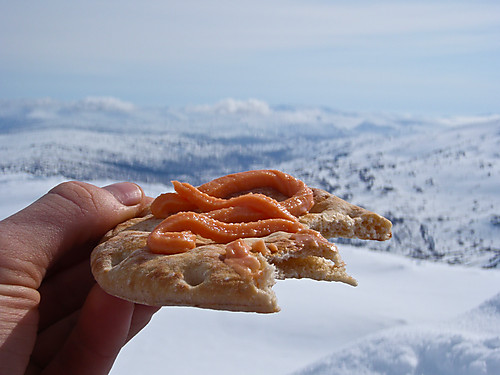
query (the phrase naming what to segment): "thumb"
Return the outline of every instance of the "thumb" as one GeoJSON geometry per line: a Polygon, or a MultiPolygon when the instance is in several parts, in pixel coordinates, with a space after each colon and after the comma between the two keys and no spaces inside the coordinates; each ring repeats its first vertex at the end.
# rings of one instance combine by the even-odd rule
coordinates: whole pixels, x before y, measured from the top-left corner
{"type": "MultiPolygon", "coordinates": [[[[128,182],[111,185],[104,188],[81,182],[66,182],[57,186],[31,205],[0,223],[0,246],[3,252],[2,266],[13,271],[10,275],[14,279],[0,280],[4,282],[38,288],[48,268],[63,255],[73,249],[80,248],[90,241],[96,241],[117,224],[138,215],[149,201],[139,186],[128,182]]],[[[2,279],[9,276],[4,272],[2,279]]]]}

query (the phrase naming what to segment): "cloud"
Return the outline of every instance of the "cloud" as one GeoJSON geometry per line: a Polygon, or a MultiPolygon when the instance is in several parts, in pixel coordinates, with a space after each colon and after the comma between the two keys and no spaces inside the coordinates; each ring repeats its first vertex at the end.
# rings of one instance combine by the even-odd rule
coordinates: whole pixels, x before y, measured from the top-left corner
{"type": "Polygon", "coordinates": [[[208,3],[201,1],[153,1],[147,5],[131,0],[122,2],[111,1],[106,3],[91,1],[70,7],[58,1],[49,1],[39,5],[34,4],[27,9],[17,2],[9,4],[9,10],[0,14],[0,41],[4,55],[14,57],[36,56],[45,59],[70,59],[77,63],[92,65],[98,59],[116,61],[125,59],[155,63],[198,57],[228,56],[234,51],[248,51],[276,49],[316,48],[322,46],[348,46],[354,42],[370,46],[374,38],[405,34],[421,35],[430,41],[429,33],[441,35],[451,33],[462,37],[461,42],[472,48],[482,37],[486,46],[499,35],[496,26],[500,21],[500,5],[486,2],[479,6],[475,3],[425,2],[355,2],[300,2],[284,0],[270,2],[261,0],[238,2],[220,0],[208,3]],[[490,35],[485,31],[492,28],[496,31],[490,35]],[[478,39],[477,31],[484,31],[478,39]]]}
{"type": "Polygon", "coordinates": [[[31,124],[36,124],[40,127],[49,127],[57,125],[61,125],[66,126],[68,118],[74,126],[90,127],[88,119],[91,118],[90,124],[100,126],[115,124],[118,126],[124,126],[123,122],[123,118],[131,115],[140,115],[140,109],[133,104],[113,97],[89,97],[75,101],[62,101],[50,98],[14,100],[0,100],[0,120],[5,119],[4,124],[14,124],[18,130],[31,126],[31,124]]]}
{"type": "Polygon", "coordinates": [[[81,112],[99,112],[122,113],[129,113],[135,110],[134,104],[112,97],[88,97],[83,99],[66,105],[64,109],[68,111],[81,112]]]}
{"type": "Polygon", "coordinates": [[[220,101],[213,105],[202,105],[186,108],[195,112],[210,114],[219,114],[223,115],[232,114],[249,114],[268,115],[272,112],[269,106],[266,102],[257,99],[239,100],[232,98],[227,98],[220,101]]]}
{"type": "Polygon", "coordinates": [[[452,127],[468,125],[473,124],[480,124],[489,123],[500,122],[500,114],[489,114],[491,115],[473,116],[456,116],[448,117],[437,119],[437,123],[438,122],[443,125],[452,127]]]}
{"type": "Polygon", "coordinates": [[[99,2],[92,0],[71,5],[61,0],[48,0],[25,7],[22,2],[9,2],[0,14],[0,75],[2,79],[0,97],[9,98],[50,96],[65,100],[94,95],[115,95],[137,103],[179,105],[213,103],[225,97],[258,98],[273,104],[325,105],[350,110],[374,110],[439,113],[444,114],[460,112],[477,113],[496,112],[499,83],[498,69],[500,54],[500,4],[490,0],[475,2],[440,0],[371,2],[278,0],[274,1],[184,0],[139,2],[131,0],[99,2]]]}

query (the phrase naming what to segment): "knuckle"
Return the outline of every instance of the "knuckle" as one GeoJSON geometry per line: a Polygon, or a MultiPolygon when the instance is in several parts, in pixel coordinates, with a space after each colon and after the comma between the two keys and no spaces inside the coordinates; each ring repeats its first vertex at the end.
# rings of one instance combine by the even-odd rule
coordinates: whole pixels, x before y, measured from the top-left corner
{"type": "Polygon", "coordinates": [[[60,184],[53,188],[49,193],[56,195],[62,199],[65,203],[65,206],[70,210],[76,209],[85,216],[94,213],[98,210],[95,193],[91,191],[90,185],[82,182],[74,181],[68,181],[60,184]]]}

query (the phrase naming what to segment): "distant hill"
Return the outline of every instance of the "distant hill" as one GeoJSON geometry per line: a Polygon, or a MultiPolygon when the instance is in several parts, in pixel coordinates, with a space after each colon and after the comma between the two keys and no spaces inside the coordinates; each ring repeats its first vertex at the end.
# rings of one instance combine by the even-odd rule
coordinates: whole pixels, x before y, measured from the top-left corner
{"type": "Polygon", "coordinates": [[[447,119],[349,113],[326,108],[271,107],[260,101],[236,101],[231,99],[209,106],[174,109],[165,107],[141,108],[114,98],[90,98],[75,102],[59,102],[51,100],[25,101],[0,101],[0,172],[5,173],[22,172],[45,176],[58,175],[74,179],[109,179],[169,183],[173,178],[199,184],[221,175],[242,170],[269,168],[284,170],[301,178],[312,186],[323,188],[349,201],[385,215],[394,222],[394,236],[391,241],[377,244],[341,239],[337,241],[405,255],[415,258],[486,267],[499,267],[500,261],[500,133],[500,115],[470,119],[447,119]]]}

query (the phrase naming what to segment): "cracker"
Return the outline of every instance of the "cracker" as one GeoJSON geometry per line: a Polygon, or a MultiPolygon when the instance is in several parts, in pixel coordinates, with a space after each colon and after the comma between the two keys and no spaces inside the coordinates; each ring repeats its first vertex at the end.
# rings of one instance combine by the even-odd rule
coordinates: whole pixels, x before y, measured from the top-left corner
{"type": "MultiPolygon", "coordinates": [[[[272,289],[276,279],[297,278],[307,278],[326,281],[338,281],[356,286],[356,280],[349,276],[336,246],[329,241],[317,241],[306,236],[302,238],[292,233],[276,232],[265,237],[242,239],[250,248],[264,248],[262,252],[254,251],[250,254],[257,258],[260,265],[259,272],[251,277],[239,273],[230,265],[225,262],[226,244],[218,244],[208,239],[197,236],[195,249],[174,255],[156,254],[150,252],[146,244],[148,236],[161,221],[150,214],[143,217],[131,219],[119,225],[108,233],[94,250],[91,256],[92,272],[99,285],[108,293],[133,302],[156,306],[190,306],[221,310],[270,313],[279,311],[276,295],[272,289]]],[[[381,216],[357,206],[351,204],[320,189],[313,189],[315,203],[308,213],[299,217],[299,221],[308,228],[321,232],[324,237],[355,237],[363,239],[382,240],[391,238],[391,222],[381,216]]]]}

